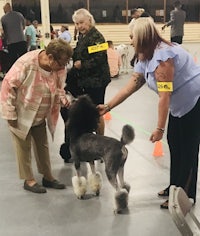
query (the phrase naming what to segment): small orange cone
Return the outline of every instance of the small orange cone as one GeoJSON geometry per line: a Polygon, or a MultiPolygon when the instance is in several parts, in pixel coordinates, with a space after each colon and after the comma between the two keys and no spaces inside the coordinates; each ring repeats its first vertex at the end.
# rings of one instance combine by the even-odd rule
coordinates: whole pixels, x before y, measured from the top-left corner
{"type": "Polygon", "coordinates": [[[157,141],[156,140],[155,145],[153,153],[153,156],[156,157],[162,157],[164,155],[162,146],[162,142],[161,141],[157,141]]]}
{"type": "Polygon", "coordinates": [[[110,112],[106,112],[108,113],[104,114],[103,118],[104,116],[104,120],[111,120],[112,118],[110,112]]]}

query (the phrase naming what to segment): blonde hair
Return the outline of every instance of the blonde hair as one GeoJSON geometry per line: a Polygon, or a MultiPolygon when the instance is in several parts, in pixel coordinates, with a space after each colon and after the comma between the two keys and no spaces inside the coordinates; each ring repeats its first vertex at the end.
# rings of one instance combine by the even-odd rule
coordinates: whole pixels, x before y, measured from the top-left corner
{"type": "Polygon", "coordinates": [[[153,20],[153,18],[149,17],[142,17],[135,20],[132,30],[132,32],[134,36],[134,45],[136,54],[142,53],[144,57],[144,59],[151,59],[153,56],[154,51],[157,45],[162,41],[170,45],[171,45],[171,43],[160,36],[160,34],[153,20]]]}
{"type": "Polygon", "coordinates": [[[76,10],[72,16],[72,19],[75,24],[79,19],[83,17],[83,18],[87,18],[90,22],[92,27],[93,26],[95,25],[95,21],[93,15],[87,10],[83,8],[79,8],[81,9],[76,10]]]}
{"type": "Polygon", "coordinates": [[[52,54],[52,55],[55,60],[59,60],[61,59],[66,61],[66,62],[72,57],[73,53],[73,49],[69,43],[64,40],[60,38],[59,39],[55,39],[51,40],[51,42],[47,45],[46,49],[46,53],[47,55],[52,54]]]}

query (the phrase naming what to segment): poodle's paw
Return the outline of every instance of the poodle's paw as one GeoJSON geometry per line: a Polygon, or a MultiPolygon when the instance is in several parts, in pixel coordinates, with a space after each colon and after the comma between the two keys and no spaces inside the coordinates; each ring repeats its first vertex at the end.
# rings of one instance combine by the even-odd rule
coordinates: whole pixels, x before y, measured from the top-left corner
{"type": "Polygon", "coordinates": [[[122,188],[127,190],[128,194],[130,191],[131,187],[128,183],[124,183],[124,186],[123,184],[122,188]]]}
{"type": "Polygon", "coordinates": [[[88,184],[92,192],[93,192],[97,195],[95,196],[99,196],[101,187],[102,187],[102,177],[100,173],[98,172],[97,171],[94,175],[93,173],[88,175],[88,184]]]}
{"type": "Polygon", "coordinates": [[[115,206],[114,213],[117,214],[121,214],[125,212],[126,210],[127,212],[128,206],[128,191],[124,188],[119,190],[115,193],[115,206]]]}
{"type": "Polygon", "coordinates": [[[79,177],[75,176],[73,177],[72,178],[72,184],[74,192],[78,199],[83,199],[83,197],[85,194],[87,190],[87,181],[85,177],[83,176],[79,177]]]}

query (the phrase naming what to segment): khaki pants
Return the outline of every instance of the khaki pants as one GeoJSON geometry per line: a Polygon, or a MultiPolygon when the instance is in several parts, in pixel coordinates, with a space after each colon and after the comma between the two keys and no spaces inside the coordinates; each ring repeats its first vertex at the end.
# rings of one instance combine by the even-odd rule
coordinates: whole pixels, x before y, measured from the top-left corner
{"type": "Polygon", "coordinates": [[[32,167],[31,162],[31,147],[33,144],[33,148],[35,156],[38,172],[44,175],[46,179],[52,179],[51,168],[49,152],[48,142],[46,128],[46,122],[43,122],[41,125],[35,126],[31,128],[27,136],[26,140],[21,139],[13,133],[11,131],[12,135],[15,149],[17,158],[19,174],[20,179],[30,180],[34,179],[32,167]]]}

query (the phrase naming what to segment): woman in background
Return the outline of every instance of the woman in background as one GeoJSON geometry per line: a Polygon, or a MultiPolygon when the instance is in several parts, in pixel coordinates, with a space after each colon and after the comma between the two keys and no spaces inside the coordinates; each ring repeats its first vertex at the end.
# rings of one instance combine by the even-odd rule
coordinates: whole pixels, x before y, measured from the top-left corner
{"type": "MultiPolygon", "coordinates": [[[[66,90],[70,91],[75,97],[84,94],[88,94],[92,100],[95,104],[99,104],[104,103],[104,100],[106,88],[110,81],[110,74],[108,62],[107,57],[107,48],[90,52],[91,47],[95,48],[97,45],[101,45],[106,42],[103,36],[95,27],[95,22],[94,18],[88,10],[81,8],[74,12],[72,18],[76,28],[79,34],[79,38],[73,54],[73,68],[69,71],[66,82],[67,84],[66,90]]],[[[65,130],[65,142],[62,146],[61,144],[60,155],[67,163],[71,156],[69,150],[69,140],[67,130],[65,130]]],[[[101,117],[99,127],[96,133],[103,135],[104,133],[104,122],[103,117],[101,117]]],[[[61,112],[62,116],[65,122],[67,119],[67,110],[62,108],[61,112]]]]}

